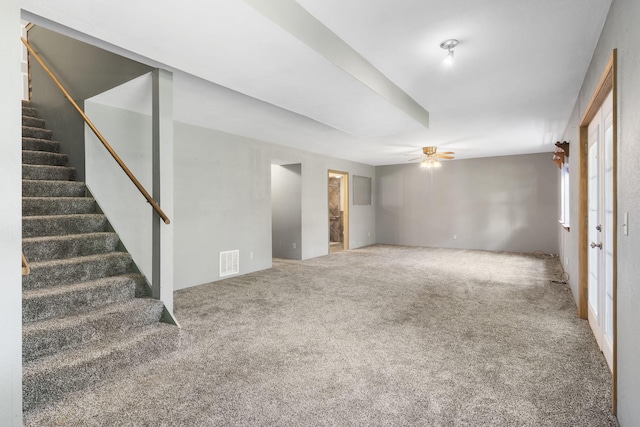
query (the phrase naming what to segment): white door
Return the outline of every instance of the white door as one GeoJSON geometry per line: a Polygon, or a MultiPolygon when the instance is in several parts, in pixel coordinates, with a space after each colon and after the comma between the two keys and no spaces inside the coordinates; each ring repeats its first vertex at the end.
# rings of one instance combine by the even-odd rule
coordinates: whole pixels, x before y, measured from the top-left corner
{"type": "Polygon", "coordinates": [[[603,105],[588,127],[588,221],[589,255],[588,296],[589,322],[599,345],[611,369],[613,358],[613,216],[614,209],[613,190],[613,113],[612,94],[609,94],[603,105]]]}

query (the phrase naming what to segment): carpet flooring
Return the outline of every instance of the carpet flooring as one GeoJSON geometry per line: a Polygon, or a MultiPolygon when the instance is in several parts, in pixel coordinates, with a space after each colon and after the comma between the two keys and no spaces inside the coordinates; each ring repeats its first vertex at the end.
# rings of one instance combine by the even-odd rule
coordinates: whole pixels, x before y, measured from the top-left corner
{"type": "Polygon", "coordinates": [[[374,246],[304,261],[275,260],[272,269],[175,292],[175,313],[182,326],[182,347],[176,352],[119,374],[59,403],[24,415],[26,426],[470,426],[618,426],[616,419],[610,415],[612,378],[586,321],[577,318],[575,305],[567,286],[549,282],[562,274],[556,259],[540,259],[531,255],[444,249],[374,246]]]}

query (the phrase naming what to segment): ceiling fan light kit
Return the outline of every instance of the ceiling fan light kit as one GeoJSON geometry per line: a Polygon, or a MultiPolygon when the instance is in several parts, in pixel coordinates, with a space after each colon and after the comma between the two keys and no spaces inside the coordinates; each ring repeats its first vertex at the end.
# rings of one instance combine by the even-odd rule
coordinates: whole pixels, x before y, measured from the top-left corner
{"type": "Polygon", "coordinates": [[[438,153],[437,151],[437,147],[433,146],[422,147],[423,156],[418,158],[412,159],[410,161],[422,159],[419,166],[422,168],[430,169],[439,168],[442,166],[439,159],[451,159],[455,158],[452,155],[456,153],[450,151],[438,153]]]}
{"type": "Polygon", "coordinates": [[[439,168],[442,166],[440,162],[433,158],[431,159],[427,159],[423,160],[420,164],[420,168],[425,168],[430,169],[435,168],[439,168]]]}

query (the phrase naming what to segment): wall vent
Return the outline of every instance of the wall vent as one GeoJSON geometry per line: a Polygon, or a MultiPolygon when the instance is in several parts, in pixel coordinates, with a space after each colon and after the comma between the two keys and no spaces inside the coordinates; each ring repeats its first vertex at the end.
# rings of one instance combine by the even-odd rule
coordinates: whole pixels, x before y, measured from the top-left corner
{"type": "Polygon", "coordinates": [[[234,274],[239,274],[239,250],[233,250],[229,251],[220,252],[220,277],[228,276],[234,274]]]}

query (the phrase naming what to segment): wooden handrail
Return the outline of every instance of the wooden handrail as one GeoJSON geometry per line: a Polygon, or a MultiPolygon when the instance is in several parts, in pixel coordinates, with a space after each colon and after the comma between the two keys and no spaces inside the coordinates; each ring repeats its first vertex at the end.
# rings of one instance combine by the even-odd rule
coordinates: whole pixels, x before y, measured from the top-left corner
{"type": "Polygon", "coordinates": [[[27,261],[25,256],[23,252],[22,254],[22,275],[29,275],[30,273],[30,268],[27,261]]]}
{"type": "Polygon", "coordinates": [[[62,92],[86,123],[107,150],[148,202],[164,222],[166,224],[170,223],[169,219],[154,199],[149,194],[138,180],[133,174],[90,120],[80,108],[42,60],[25,39],[21,38],[22,42],[27,48],[29,52],[38,62],[49,76],[62,92]]]}

